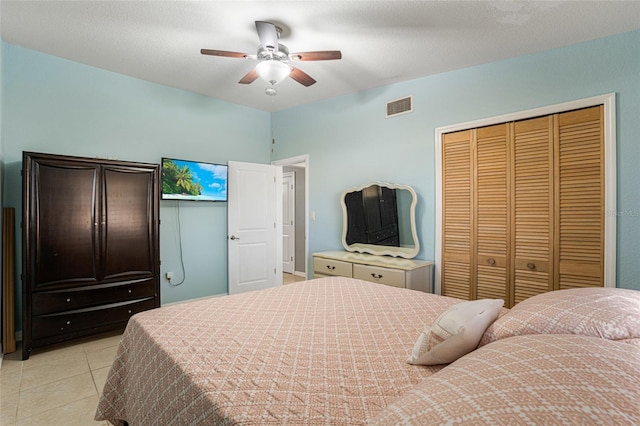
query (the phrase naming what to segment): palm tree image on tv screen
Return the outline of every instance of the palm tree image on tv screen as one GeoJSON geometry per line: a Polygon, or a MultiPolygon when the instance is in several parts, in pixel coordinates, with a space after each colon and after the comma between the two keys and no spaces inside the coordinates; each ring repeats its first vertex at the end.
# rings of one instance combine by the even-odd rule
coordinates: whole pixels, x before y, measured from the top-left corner
{"type": "Polygon", "coordinates": [[[179,200],[226,201],[227,195],[227,166],[225,165],[182,160],[162,158],[162,199],[169,200],[179,200]]]}

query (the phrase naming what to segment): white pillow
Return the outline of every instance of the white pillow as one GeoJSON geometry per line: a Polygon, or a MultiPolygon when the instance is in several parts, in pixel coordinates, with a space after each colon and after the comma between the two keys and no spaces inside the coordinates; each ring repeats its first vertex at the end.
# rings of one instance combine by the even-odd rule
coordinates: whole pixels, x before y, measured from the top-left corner
{"type": "Polygon", "coordinates": [[[414,365],[433,365],[449,363],[474,350],[478,345],[487,327],[496,320],[504,304],[504,299],[483,299],[481,300],[462,302],[450,307],[437,318],[432,326],[427,326],[421,334],[415,344],[412,353],[407,362],[414,365]]]}

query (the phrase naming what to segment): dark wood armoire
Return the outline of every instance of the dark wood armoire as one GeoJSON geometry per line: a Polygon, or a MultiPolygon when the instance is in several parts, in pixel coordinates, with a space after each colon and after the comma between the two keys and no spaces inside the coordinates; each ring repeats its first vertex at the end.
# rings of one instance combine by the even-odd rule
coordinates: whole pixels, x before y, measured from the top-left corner
{"type": "Polygon", "coordinates": [[[23,268],[22,275],[23,359],[27,359],[34,348],[113,330],[124,329],[129,318],[136,313],[160,306],[159,215],[159,165],[23,152],[23,198],[22,243],[23,268]]]}

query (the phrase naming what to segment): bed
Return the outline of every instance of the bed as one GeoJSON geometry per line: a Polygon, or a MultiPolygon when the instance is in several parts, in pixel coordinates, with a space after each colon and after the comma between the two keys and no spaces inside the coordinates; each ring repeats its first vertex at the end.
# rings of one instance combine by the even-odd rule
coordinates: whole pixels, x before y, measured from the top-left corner
{"type": "MultiPolygon", "coordinates": [[[[530,368],[544,370],[545,350],[556,354],[565,345],[564,353],[571,353],[576,347],[600,362],[586,378],[577,373],[577,380],[588,389],[592,379],[603,386],[582,401],[594,420],[615,419],[618,424],[640,423],[640,345],[635,344],[640,337],[640,299],[630,298],[632,308],[637,304],[637,322],[632,311],[630,320],[621,326],[630,329],[619,339],[611,339],[601,346],[602,336],[573,336],[569,339],[550,339],[548,335],[507,336],[513,310],[499,309],[483,328],[469,354],[450,364],[414,365],[407,362],[420,336],[448,312],[461,305],[462,300],[340,277],[332,277],[301,282],[277,288],[174,305],[138,314],[132,317],[124,333],[97,409],[96,420],[107,420],[114,424],[145,425],[289,424],[362,425],[371,423],[386,424],[444,424],[456,418],[456,405],[472,413],[487,412],[489,417],[469,418],[479,424],[494,416],[526,424],[526,408],[509,413],[501,409],[491,414],[489,408],[500,406],[497,393],[487,396],[484,407],[477,401],[470,402],[469,395],[479,395],[478,390],[464,387],[490,382],[495,372],[483,379],[474,372],[481,365],[490,365],[504,376],[501,381],[484,385],[483,396],[498,383],[514,385],[513,376],[530,368]],[[522,364],[514,369],[494,363],[495,354],[515,351],[509,344],[519,348],[533,346],[537,361],[528,362],[525,356],[515,357],[522,364]],[[447,388],[449,405],[444,412],[438,404],[429,411],[428,406],[440,400],[443,386],[447,388]],[[613,403],[607,391],[613,386],[598,376],[611,373],[617,389],[613,403]],[[621,359],[616,363],[602,362],[609,357],[621,359]],[[483,335],[483,346],[473,351],[483,335]]],[[[571,412],[556,409],[547,419],[571,418],[571,412]]],[[[523,380],[533,380],[528,372],[523,380]]],[[[529,415],[541,414],[535,408],[529,415]]],[[[551,386],[566,386],[565,381],[551,386]]],[[[519,330],[511,333],[528,334],[519,330]]]]}

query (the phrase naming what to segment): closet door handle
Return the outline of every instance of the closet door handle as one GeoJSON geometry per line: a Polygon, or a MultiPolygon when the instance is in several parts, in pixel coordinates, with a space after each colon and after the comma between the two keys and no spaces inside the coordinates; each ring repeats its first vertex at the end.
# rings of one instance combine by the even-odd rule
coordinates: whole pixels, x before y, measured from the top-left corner
{"type": "Polygon", "coordinates": [[[488,262],[491,265],[495,265],[496,261],[494,260],[496,259],[490,258],[489,257],[488,262]]]}
{"type": "Polygon", "coordinates": [[[232,240],[238,240],[241,238],[234,236],[236,235],[233,235],[229,238],[232,240]]]}
{"type": "Polygon", "coordinates": [[[527,266],[528,269],[534,271],[536,267],[534,263],[528,263],[527,266]]]}

